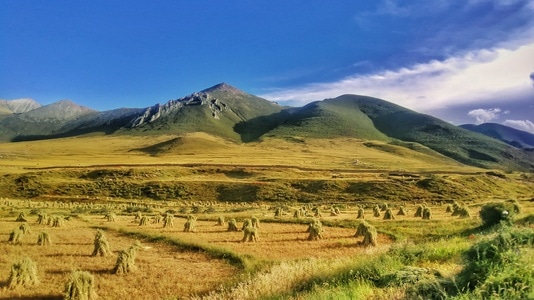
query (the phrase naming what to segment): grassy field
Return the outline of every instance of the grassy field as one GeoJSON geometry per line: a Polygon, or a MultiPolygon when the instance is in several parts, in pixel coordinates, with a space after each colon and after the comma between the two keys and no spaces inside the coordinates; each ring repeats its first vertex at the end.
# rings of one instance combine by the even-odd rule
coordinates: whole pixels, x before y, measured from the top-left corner
{"type": "Polygon", "coordinates": [[[531,174],[480,169],[464,166],[419,145],[348,139],[319,140],[297,137],[264,140],[254,144],[234,144],[202,133],[182,136],[126,137],[92,136],[31,142],[0,144],[0,299],[62,299],[66,283],[74,270],[89,271],[94,277],[94,290],[100,299],[417,299],[519,299],[532,297],[534,250],[533,216],[534,178],[531,174]],[[478,213],[490,203],[513,200],[521,208],[510,225],[485,226],[478,213]],[[38,284],[10,288],[10,268],[27,256],[36,264],[38,284]],[[121,251],[133,246],[137,240],[143,245],[137,253],[134,271],[124,274],[112,274],[121,251]],[[353,236],[363,220],[377,229],[376,246],[362,246],[363,236],[353,236]],[[97,229],[104,231],[111,250],[106,256],[92,256],[97,229]],[[244,242],[243,224],[254,217],[259,220],[257,242],[244,242]],[[310,224],[318,220],[322,223],[321,239],[309,240],[310,224]],[[24,224],[32,230],[17,242],[9,241],[13,232],[24,224]],[[458,204],[470,214],[464,217],[454,216],[446,210],[453,202],[458,204]],[[58,228],[37,219],[44,214],[66,220],[58,228]],[[431,218],[426,220],[414,215],[421,204],[431,210],[431,218]],[[36,245],[40,232],[48,232],[51,245],[36,245]],[[388,205],[395,219],[384,219],[385,210],[379,208],[379,216],[372,210],[388,205]],[[236,219],[238,231],[228,231],[228,222],[236,219]],[[194,217],[192,233],[184,231],[186,223],[194,217]],[[170,217],[174,226],[165,226],[161,218],[170,217]],[[364,211],[364,219],[356,218],[361,207],[364,211]],[[16,221],[22,212],[26,221],[16,221]],[[402,206],[406,214],[398,215],[402,206]],[[142,216],[148,221],[140,225],[142,216]],[[217,224],[223,216],[225,224],[217,224]]]}

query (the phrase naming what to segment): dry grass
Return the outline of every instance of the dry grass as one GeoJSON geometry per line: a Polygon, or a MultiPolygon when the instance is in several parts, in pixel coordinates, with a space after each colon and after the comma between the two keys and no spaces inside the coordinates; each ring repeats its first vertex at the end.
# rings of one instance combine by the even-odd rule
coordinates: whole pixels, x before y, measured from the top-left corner
{"type": "MultiPolygon", "coordinates": [[[[154,223],[142,228],[143,232],[162,235],[193,243],[207,243],[228,249],[240,254],[247,254],[259,260],[266,260],[279,261],[311,257],[323,258],[349,257],[366,252],[366,248],[357,246],[357,240],[353,237],[354,229],[349,228],[323,227],[322,239],[314,241],[308,241],[307,224],[261,223],[261,239],[254,243],[242,243],[243,231],[230,232],[225,228],[217,225],[212,221],[197,221],[195,235],[182,231],[183,226],[188,220],[181,218],[176,218],[174,223],[178,224],[173,228],[162,228],[154,223]]],[[[110,224],[96,216],[88,217],[89,221],[99,226],[106,226],[118,229],[123,228],[129,231],[140,230],[137,225],[128,221],[128,217],[119,217],[117,222],[110,224]]],[[[379,248],[385,251],[393,241],[387,235],[378,235],[378,242],[379,248]]],[[[237,225],[240,229],[241,222],[237,225]]]]}
{"type": "MultiPolygon", "coordinates": [[[[35,245],[35,238],[23,237],[19,245],[7,244],[9,229],[17,225],[12,217],[0,218],[0,269],[4,273],[0,275],[0,298],[33,298],[54,297],[61,298],[65,284],[73,270],[87,271],[94,275],[96,284],[95,291],[101,299],[162,299],[180,295],[187,295],[211,290],[237,274],[238,269],[222,261],[213,259],[201,253],[183,252],[169,245],[158,243],[143,242],[143,245],[151,249],[140,250],[136,259],[136,271],[123,276],[116,276],[111,273],[119,250],[129,247],[135,240],[112,232],[107,232],[106,235],[112,246],[113,255],[98,257],[91,256],[95,231],[88,223],[76,219],[66,222],[63,228],[45,227],[54,241],[52,246],[42,247],[35,245]],[[31,289],[22,289],[10,290],[6,288],[10,267],[15,262],[20,260],[25,256],[29,257],[37,264],[39,284],[31,289]]],[[[42,230],[44,226],[34,225],[35,230],[42,230]]]]}
{"type": "Polygon", "coordinates": [[[79,166],[117,164],[154,164],[197,163],[214,164],[277,165],[331,169],[377,169],[392,170],[405,169],[409,165],[411,170],[448,170],[471,171],[479,169],[464,166],[452,160],[439,155],[431,156],[398,146],[391,146],[398,149],[395,153],[380,151],[363,145],[367,141],[345,138],[322,140],[308,140],[302,143],[276,139],[267,139],[261,142],[241,145],[232,143],[204,133],[192,133],[180,137],[186,141],[182,145],[154,155],[131,149],[141,149],[176,138],[174,135],[153,136],[149,139],[133,136],[87,136],[39,141],[12,143],[2,143],[0,164],[8,173],[25,172],[20,167],[79,166]],[[204,146],[209,141],[210,147],[204,146]],[[283,155],[289,153],[293,155],[283,155]]]}

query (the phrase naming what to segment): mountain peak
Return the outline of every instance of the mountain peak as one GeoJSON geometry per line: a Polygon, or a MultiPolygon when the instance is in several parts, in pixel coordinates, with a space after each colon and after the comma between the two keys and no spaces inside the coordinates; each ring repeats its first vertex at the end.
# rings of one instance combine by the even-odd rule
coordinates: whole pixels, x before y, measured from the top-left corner
{"type": "Polygon", "coordinates": [[[5,100],[1,100],[0,98],[0,110],[4,109],[5,110],[9,113],[22,113],[30,111],[37,108],[41,107],[41,105],[32,99],[25,99],[5,100]]]}
{"type": "Polygon", "coordinates": [[[201,92],[206,93],[220,92],[224,92],[234,94],[244,94],[246,93],[228,84],[223,82],[201,91],[201,92]]]}

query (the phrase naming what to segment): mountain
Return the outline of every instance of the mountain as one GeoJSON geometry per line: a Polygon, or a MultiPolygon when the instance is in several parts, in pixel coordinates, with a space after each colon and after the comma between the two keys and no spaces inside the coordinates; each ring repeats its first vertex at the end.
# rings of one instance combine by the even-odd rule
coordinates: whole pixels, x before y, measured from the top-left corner
{"type": "Polygon", "coordinates": [[[502,141],[506,143],[515,147],[520,148],[530,149],[534,148],[534,134],[533,134],[513,128],[499,124],[493,123],[486,123],[478,125],[470,124],[459,125],[463,128],[475,132],[481,133],[488,136],[502,141]]]}
{"type": "Polygon", "coordinates": [[[259,136],[262,130],[269,127],[275,117],[268,117],[282,113],[284,107],[264,99],[241,91],[225,83],[221,83],[212,87],[179,99],[169,101],[163,105],[157,104],[146,109],[143,114],[132,120],[129,130],[125,130],[121,132],[132,134],[161,133],[173,133],[204,132],[237,141],[248,141],[252,140],[251,136],[259,136]],[[257,118],[266,118],[261,127],[253,125],[245,127],[241,125],[257,118]]]}
{"type": "Polygon", "coordinates": [[[5,100],[0,100],[0,115],[18,113],[22,113],[30,111],[37,108],[41,107],[41,105],[32,99],[27,99],[5,100]]]}
{"type": "MultiPolygon", "coordinates": [[[[69,101],[61,101],[20,113],[14,113],[0,119],[0,137],[5,141],[20,141],[63,137],[98,132],[107,134],[148,136],[153,135],[165,135],[183,136],[192,133],[203,133],[235,143],[245,143],[273,139],[303,142],[309,139],[351,138],[362,141],[379,141],[380,143],[369,142],[365,145],[378,151],[385,151],[384,144],[404,147],[430,155],[450,157],[461,163],[478,167],[511,170],[534,170],[534,152],[515,148],[488,136],[455,126],[429,115],[421,114],[381,99],[356,95],[346,95],[311,103],[302,107],[284,107],[262,98],[246,93],[227,84],[223,83],[187,96],[145,108],[125,108],[102,112],[86,108],[69,101]]],[[[184,148],[189,139],[180,137],[139,150],[152,154],[164,149],[184,148]]]]}
{"type": "Polygon", "coordinates": [[[343,95],[336,98],[311,103],[299,109],[294,109],[291,116],[274,129],[267,133],[268,136],[299,136],[317,138],[324,138],[344,136],[372,140],[379,140],[393,142],[402,141],[409,147],[413,147],[415,143],[425,146],[441,154],[452,158],[465,164],[487,168],[534,169],[534,156],[532,152],[527,152],[512,148],[506,144],[483,135],[466,130],[431,116],[419,113],[377,98],[355,95],[343,95]]]}

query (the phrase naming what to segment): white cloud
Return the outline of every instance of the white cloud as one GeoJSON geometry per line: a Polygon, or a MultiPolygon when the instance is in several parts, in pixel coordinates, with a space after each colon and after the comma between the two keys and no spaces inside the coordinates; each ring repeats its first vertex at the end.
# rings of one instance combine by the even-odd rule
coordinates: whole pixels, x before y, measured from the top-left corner
{"type": "Polygon", "coordinates": [[[503,122],[503,124],[521,130],[532,133],[534,134],[534,123],[529,120],[507,120],[503,122]]]}
{"type": "Polygon", "coordinates": [[[277,90],[261,95],[267,99],[298,106],[316,100],[335,97],[344,94],[360,94],[378,97],[415,110],[426,111],[467,103],[481,103],[485,101],[505,101],[518,96],[525,97],[534,94],[532,87],[532,71],[534,67],[534,44],[531,40],[528,44],[512,49],[503,48],[488,50],[479,50],[452,57],[441,61],[435,60],[394,70],[388,70],[371,74],[350,76],[334,82],[316,83],[294,88],[277,90]]]}
{"type": "Polygon", "coordinates": [[[476,123],[479,124],[486,123],[499,118],[501,112],[502,112],[500,108],[493,108],[489,109],[478,109],[472,110],[468,112],[468,115],[475,118],[476,119],[476,123]]]}

